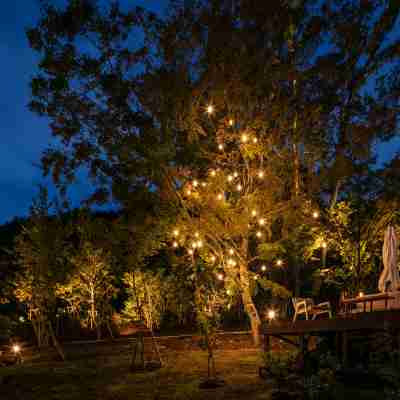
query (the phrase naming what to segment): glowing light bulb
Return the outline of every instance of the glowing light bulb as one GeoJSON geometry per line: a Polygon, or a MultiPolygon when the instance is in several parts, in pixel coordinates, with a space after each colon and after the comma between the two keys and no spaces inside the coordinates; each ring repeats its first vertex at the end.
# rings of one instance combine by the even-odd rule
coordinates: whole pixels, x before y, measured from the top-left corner
{"type": "Polygon", "coordinates": [[[211,105],[208,105],[206,110],[209,115],[210,113],[210,115],[214,112],[214,108],[213,105],[209,104],[211,105]]]}
{"type": "Polygon", "coordinates": [[[20,352],[21,349],[19,345],[15,344],[12,348],[14,353],[16,353],[16,354],[20,352]]]}
{"type": "Polygon", "coordinates": [[[262,265],[261,268],[261,269],[264,273],[267,269],[266,265],[262,265]]]}
{"type": "Polygon", "coordinates": [[[234,172],[233,175],[235,178],[238,177],[238,172],[234,172]]]}
{"type": "Polygon", "coordinates": [[[252,210],[251,215],[252,213],[253,218],[254,217],[257,215],[257,211],[256,210],[252,210]]]}
{"type": "Polygon", "coordinates": [[[197,239],[199,236],[199,232],[195,232],[194,235],[197,239]]]}
{"type": "Polygon", "coordinates": [[[213,170],[210,172],[211,176],[214,176],[212,177],[216,176],[216,172],[217,171],[213,170]]]}
{"type": "Polygon", "coordinates": [[[228,259],[227,263],[229,264],[227,265],[233,265],[233,261],[234,262],[232,259],[228,259]]]}
{"type": "Polygon", "coordinates": [[[237,262],[233,260],[232,261],[232,266],[236,266],[237,264],[237,262]]]}
{"type": "Polygon", "coordinates": [[[193,186],[196,187],[198,186],[198,181],[196,180],[193,181],[193,186]]]}
{"type": "Polygon", "coordinates": [[[321,247],[325,249],[327,248],[327,244],[324,240],[324,242],[322,242],[321,247]]]}
{"type": "Polygon", "coordinates": [[[230,295],[231,294],[231,290],[229,289],[226,290],[227,295],[230,295]]]}
{"type": "Polygon", "coordinates": [[[217,274],[217,276],[218,280],[222,281],[224,279],[224,275],[221,273],[217,274]]]}
{"type": "Polygon", "coordinates": [[[229,119],[228,124],[229,122],[229,126],[233,126],[234,122],[234,120],[233,119],[229,119]]]}
{"type": "Polygon", "coordinates": [[[223,198],[223,196],[221,193],[217,195],[217,199],[220,200],[224,199],[223,198]]]}
{"type": "Polygon", "coordinates": [[[219,144],[218,147],[219,150],[223,150],[223,145],[221,144],[219,144]]]}
{"type": "Polygon", "coordinates": [[[264,176],[264,172],[263,171],[259,171],[258,174],[258,176],[261,180],[264,176]]]}
{"type": "Polygon", "coordinates": [[[188,250],[189,255],[193,255],[193,250],[191,249],[188,250]]]}
{"type": "Polygon", "coordinates": [[[194,248],[195,249],[197,247],[197,243],[195,242],[194,241],[191,245],[193,249],[194,248]]]}
{"type": "Polygon", "coordinates": [[[253,142],[255,145],[258,141],[258,139],[257,138],[253,138],[253,142]]]}
{"type": "Polygon", "coordinates": [[[312,215],[314,219],[320,218],[319,217],[319,212],[318,211],[314,211],[312,215]]]}
{"type": "Polygon", "coordinates": [[[240,184],[239,183],[236,187],[237,191],[241,191],[242,189],[242,185],[240,184]]]}
{"type": "Polygon", "coordinates": [[[176,248],[178,247],[178,244],[175,240],[173,243],[173,247],[176,248]]]}
{"type": "Polygon", "coordinates": [[[281,259],[278,259],[276,263],[278,266],[282,266],[283,262],[281,259]]]}
{"type": "Polygon", "coordinates": [[[233,176],[232,175],[228,175],[227,180],[230,182],[234,181],[233,180],[233,176]]]}
{"type": "Polygon", "coordinates": [[[248,140],[248,136],[245,134],[244,133],[241,137],[241,141],[244,143],[246,143],[248,140]]]}
{"type": "Polygon", "coordinates": [[[359,293],[359,297],[363,297],[364,295],[364,294],[361,290],[359,293]]]}
{"type": "Polygon", "coordinates": [[[233,255],[234,254],[234,250],[232,249],[230,249],[229,252],[229,254],[233,255]]]}
{"type": "Polygon", "coordinates": [[[261,218],[258,222],[260,223],[258,224],[262,226],[265,225],[265,219],[261,218]]]}
{"type": "Polygon", "coordinates": [[[203,244],[201,240],[200,239],[197,243],[197,247],[200,248],[204,245],[203,244]]]}
{"type": "Polygon", "coordinates": [[[261,231],[257,231],[256,234],[257,237],[260,238],[262,237],[262,232],[261,231]]]}
{"type": "Polygon", "coordinates": [[[173,231],[173,234],[176,238],[179,234],[179,231],[180,230],[176,229],[173,231]]]}
{"type": "Polygon", "coordinates": [[[210,258],[211,262],[215,262],[216,261],[216,257],[215,256],[211,256],[210,258]]]}
{"type": "Polygon", "coordinates": [[[258,279],[258,276],[256,275],[254,275],[253,279],[256,280],[258,279]]]}
{"type": "Polygon", "coordinates": [[[202,182],[201,185],[202,187],[206,187],[207,183],[206,185],[206,182],[202,182]]]}
{"type": "Polygon", "coordinates": [[[191,191],[189,188],[187,191],[186,189],[186,193],[189,197],[191,195],[191,191]]]}
{"type": "Polygon", "coordinates": [[[268,314],[268,319],[271,320],[275,319],[276,315],[276,312],[273,310],[269,310],[267,316],[268,314]]]}

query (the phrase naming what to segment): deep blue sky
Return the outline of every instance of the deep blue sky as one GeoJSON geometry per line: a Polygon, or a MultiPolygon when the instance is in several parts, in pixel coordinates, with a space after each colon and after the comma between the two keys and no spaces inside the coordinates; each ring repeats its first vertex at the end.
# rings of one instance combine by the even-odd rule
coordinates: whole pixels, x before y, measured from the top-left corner
{"type": "MultiPolygon", "coordinates": [[[[0,144],[0,224],[17,216],[26,215],[32,200],[37,190],[37,184],[43,183],[39,169],[33,164],[38,163],[41,153],[50,141],[50,133],[45,120],[39,118],[28,110],[27,105],[29,101],[29,82],[36,69],[36,56],[29,48],[25,35],[25,28],[34,25],[39,16],[38,2],[34,0],[3,0],[1,5],[0,20],[0,144]]],[[[165,9],[168,0],[125,0],[121,3],[132,5],[141,5],[160,13],[165,9]]],[[[71,192],[72,196],[76,201],[89,190],[84,182],[80,182],[71,192]]],[[[395,153],[397,146],[386,145],[381,153],[383,157],[387,159],[395,153]]],[[[55,0],[56,4],[64,0],[55,0]]]]}
{"type": "MultiPolygon", "coordinates": [[[[44,182],[38,169],[34,164],[38,163],[41,153],[47,146],[50,140],[50,133],[46,121],[31,113],[27,107],[30,95],[29,82],[36,69],[36,56],[29,47],[25,35],[25,28],[34,25],[39,16],[38,0],[2,0],[0,11],[0,200],[0,225],[16,216],[27,215],[32,199],[37,192],[37,185],[44,182]]],[[[168,0],[126,0],[121,3],[145,6],[153,11],[162,12],[168,0]]],[[[77,199],[87,191],[83,181],[72,190],[73,198],[77,199]]],[[[62,3],[62,0],[56,0],[55,3],[62,3]]]]}

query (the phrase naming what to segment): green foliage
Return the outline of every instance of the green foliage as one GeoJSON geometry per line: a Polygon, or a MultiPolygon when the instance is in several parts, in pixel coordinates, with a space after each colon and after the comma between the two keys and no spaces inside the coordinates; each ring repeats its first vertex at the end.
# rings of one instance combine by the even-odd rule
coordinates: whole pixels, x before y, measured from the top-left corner
{"type": "Polygon", "coordinates": [[[32,322],[37,338],[39,346],[48,343],[48,337],[47,326],[53,315],[56,303],[56,285],[65,279],[65,258],[67,249],[65,245],[63,228],[59,218],[49,215],[51,205],[48,201],[46,191],[42,189],[38,198],[34,203],[31,209],[31,215],[21,233],[16,237],[15,248],[16,255],[20,270],[16,279],[14,293],[18,301],[26,305],[29,318],[32,322]]]}
{"type": "Polygon", "coordinates": [[[92,328],[100,325],[106,318],[111,319],[111,301],[116,291],[114,284],[114,277],[110,268],[111,260],[110,255],[100,248],[95,248],[90,242],[84,242],[82,246],[73,257],[71,261],[75,268],[72,272],[69,280],[64,284],[58,286],[57,295],[67,301],[72,310],[79,315],[83,315],[83,321],[92,328]]]}
{"type": "Polygon", "coordinates": [[[169,291],[169,286],[168,282],[162,280],[161,274],[155,274],[151,272],[143,272],[139,270],[125,273],[123,281],[127,288],[128,298],[124,305],[124,309],[122,315],[127,321],[138,320],[145,320],[146,326],[152,329],[159,328],[161,323],[162,317],[166,310],[166,296],[169,291]]]}

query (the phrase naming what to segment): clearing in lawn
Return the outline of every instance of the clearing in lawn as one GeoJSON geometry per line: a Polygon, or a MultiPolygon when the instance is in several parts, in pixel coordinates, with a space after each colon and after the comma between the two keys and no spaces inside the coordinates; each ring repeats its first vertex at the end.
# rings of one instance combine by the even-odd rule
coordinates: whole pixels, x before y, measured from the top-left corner
{"type": "Polygon", "coordinates": [[[269,399],[271,389],[257,376],[261,352],[253,348],[216,350],[216,362],[217,372],[226,384],[216,389],[199,389],[199,383],[207,376],[207,352],[197,350],[162,351],[163,368],[152,372],[138,373],[129,372],[131,344],[125,341],[113,343],[72,345],[65,347],[69,359],[65,362],[47,361],[27,362],[19,366],[3,368],[0,373],[0,398],[10,400],[43,400],[52,399],[56,400],[100,399],[115,400],[132,399],[136,400],[177,399],[269,399]]]}

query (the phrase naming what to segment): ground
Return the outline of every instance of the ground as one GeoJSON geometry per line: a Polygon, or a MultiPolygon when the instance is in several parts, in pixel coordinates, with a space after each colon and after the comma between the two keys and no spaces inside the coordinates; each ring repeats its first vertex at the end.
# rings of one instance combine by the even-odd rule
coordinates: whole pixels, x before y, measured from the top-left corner
{"type": "Polygon", "coordinates": [[[162,354],[163,368],[154,372],[140,373],[129,372],[131,342],[125,340],[110,344],[84,344],[64,346],[69,360],[63,363],[49,359],[45,360],[27,361],[20,366],[0,368],[0,399],[15,400],[71,400],[86,399],[117,400],[132,399],[136,400],[189,399],[193,400],[202,399],[270,399],[270,389],[258,376],[258,367],[260,363],[260,351],[251,347],[234,349],[225,348],[216,352],[216,366],[220,376],[227,384],[217,389],[199,389],[199,383],[207,374],[207,354],[190,346],[162,346],[162,354]]]}

